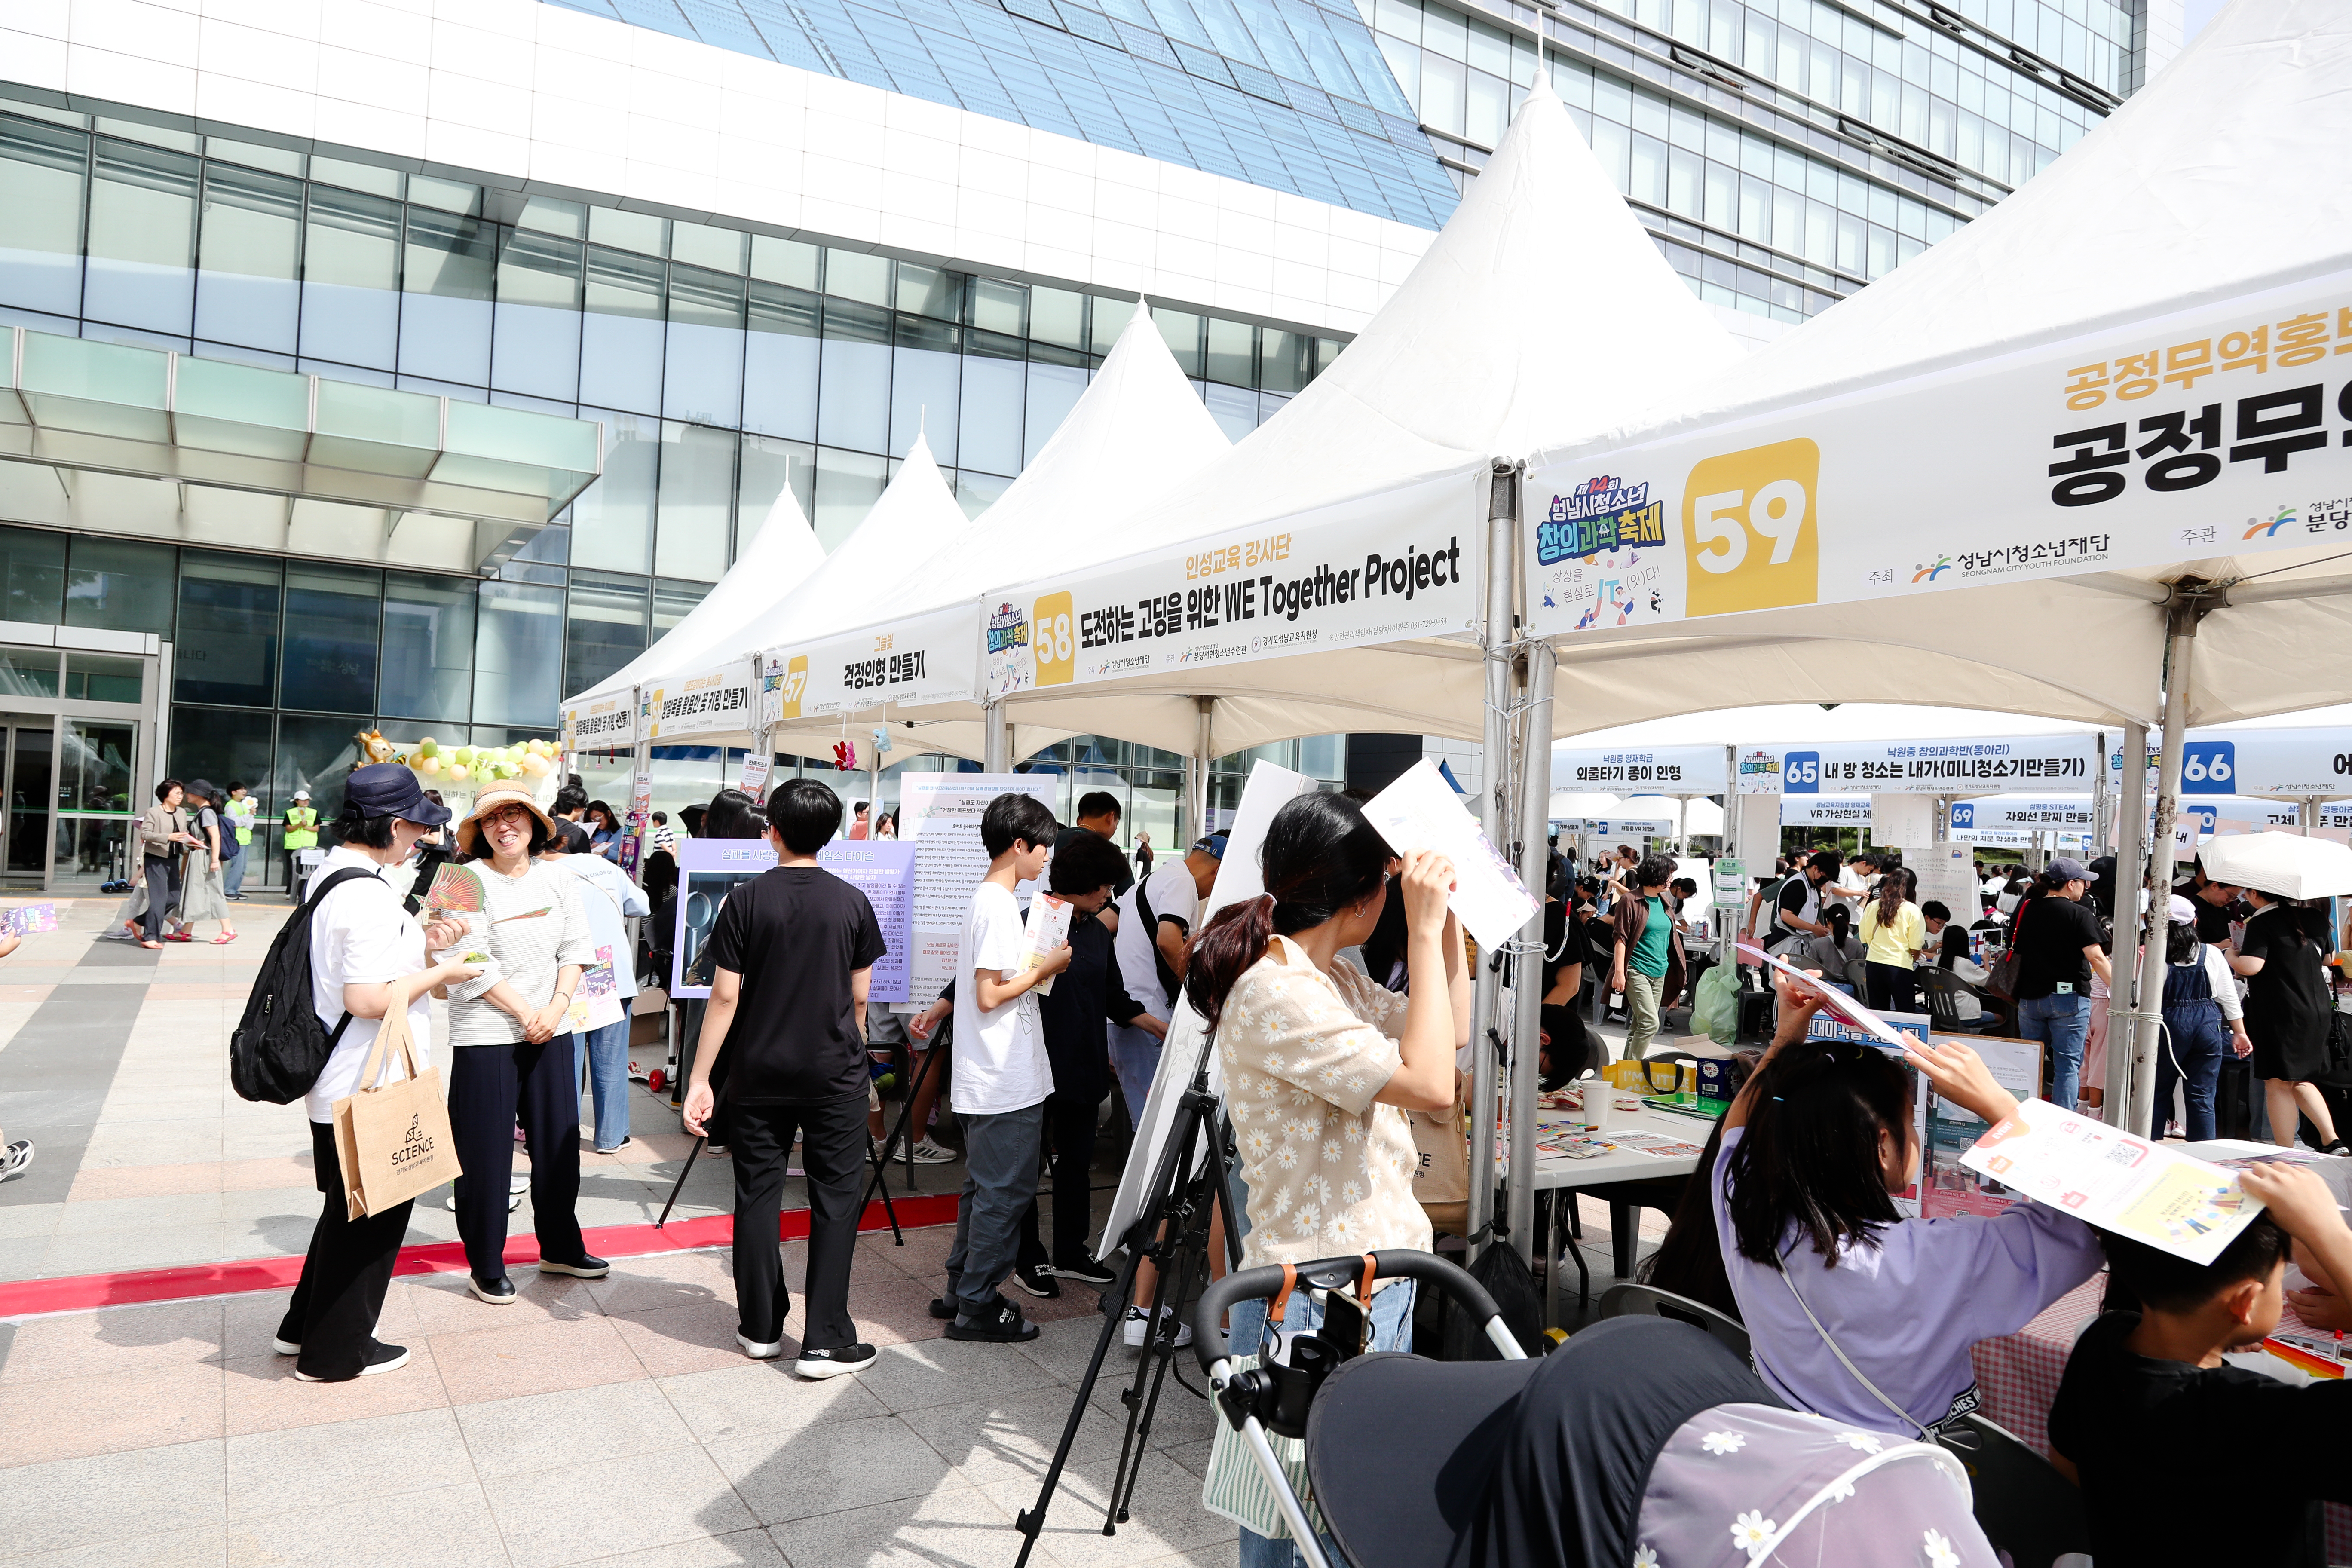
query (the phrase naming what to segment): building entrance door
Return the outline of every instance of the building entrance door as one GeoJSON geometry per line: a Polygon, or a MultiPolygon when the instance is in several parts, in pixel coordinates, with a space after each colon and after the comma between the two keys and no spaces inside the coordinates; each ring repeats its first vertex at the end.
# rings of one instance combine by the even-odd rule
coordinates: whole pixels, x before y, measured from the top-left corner
{"type": "Polygon", "coordinates": [[[55,718],[48,715],[0,714],[0,800],[5,803],[0,813],[0,883],[11,888],[43,888],[47,886],[51,834],[51,793],[55,771],[55,718]]]}
{"type": "MultiPolygon", "coordinates": [[[[45,837],[55,856],[47,869],[50,887],[101,883],[130,876],[136,851],[131,831],[143,806],[134,799],[133,781],[140,726],[127,719],[88,719],[67,715],[60,717],[54,794],[54,828],[44,821],[45,837]]],[[[11,876],[16,868],[15,802],[26,796],[20,781],[12,786],[8,866],[11,876]]],[[[23,746],[29,730],[12,731],[12,749],[23,746]]],[[[15,762],[21,781],[25,763],[15,762]]]]}

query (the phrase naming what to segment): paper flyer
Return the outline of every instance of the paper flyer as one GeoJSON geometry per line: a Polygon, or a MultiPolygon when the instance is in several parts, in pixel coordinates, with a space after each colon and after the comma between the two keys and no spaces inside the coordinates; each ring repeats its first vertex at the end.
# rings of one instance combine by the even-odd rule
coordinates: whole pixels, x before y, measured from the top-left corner
{"type": "MultiPolygon", "coordinates": [[[[1073,915],[1073,905],[1046,894],[1031,899],[1024,927],[1026,944],[1021,969],[1024,973],[1036,967],[1048,953],[1067,943],[1073,915]]],[[[1033,987],[1034,994],[1040,995],[1051,994],[1055,979],[1050,976],[1033,987]]]]}
{"type": "Polygon", "coordinates": [[[1515,871],[1488,840],[1479,825],[1429,758],[1424,758],[1401,775],[1363,807],[1366,815],[1399,856],[1421,849],[1444,854],[1454,863],[1457,882],[1448,905],[1484,950],[1494,950],[1512,939],[1541,909],[1515,871]]]}
{"type": "Polygon", "coordinates": [[[2023,1101],[2016,1113],[1997,1124],[1961,1158],[1962,1164],[2028,1197],[2070,1212],[2087,1223],[2201,1264],[2210,1264],[2263,1208],[2242,1195],[2233,1173],[2036,1099],[2023,1101]]]}
{"type": "Polygon", "coordinates": [[[58,930],[56,907],[53,901],[11,907],[0,912],[0,928],[18,935],[54,932],[58,930]]]}
{"type": "Polygon", "coordinates": [[[1824,999],[1822,1013],[1851,1026],[1874,1043],[1895,1049],[1906,1048],[1906,1036],[1854,997],[1826,984],[1811,973],[1766,953],[1761,947],[1743,940],[1737,944],[1738,963],[1759,966],[1787,980],[1791,988],[1824,999]]]}
{"type": "Polygon", "coordinates": [[[758,805],[764,807],[768,784],[772,763],[771,757],[750,755],[741,762],[737,786],[758,805]]]}

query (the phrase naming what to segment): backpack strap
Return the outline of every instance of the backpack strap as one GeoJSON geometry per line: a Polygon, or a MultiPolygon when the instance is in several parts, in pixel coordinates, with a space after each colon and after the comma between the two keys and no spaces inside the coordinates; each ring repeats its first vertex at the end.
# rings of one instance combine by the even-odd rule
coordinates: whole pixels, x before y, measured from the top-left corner
{"type": "MultiPolygon", "coordinates": [[[[297,917],[309,921],[329,892],[346,882],[356,879],[382,879],[380,872],[371,871],[353,867],[346,867],[338,869],[323,879],[306,900],[297,917]]],[[[347,1009],[341,1015],[327,1038],[330,1052],[338,1045],[352,1016],[347,1009]]]]}
{"type": "Polygon", "coordinates": [[[1160,920],[1148,899],[1148,876],[1138,879],[1136,886],[1137,907],[1146,924],[1145,939],[1153,957],[1156,976],[1172,1008],[1183,987],[1157,942],[1157,929],[1160,920]]]}

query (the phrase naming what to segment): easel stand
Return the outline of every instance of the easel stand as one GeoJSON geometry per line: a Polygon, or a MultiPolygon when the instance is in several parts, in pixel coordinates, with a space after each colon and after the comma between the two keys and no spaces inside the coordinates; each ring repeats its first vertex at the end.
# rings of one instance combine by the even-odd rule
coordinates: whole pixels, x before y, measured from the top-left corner
{"type": "Polygon", "coordinates": [[[887,1188],[887,1151],[903,1141],[908,1184],[911,1192],[914,1181],[913,1137],[908,1136],[908,1122],[934,1058],[943,1053],[952,1035],[952,1016],[942,1019],[928,1049],[914,1054],[921,1058],[910,1077],[908,1088],[896,1128],[874,1157],[875,1173],[859,1208],[862,1215],[878,1192],[890,1216],[896,1245],[904,1246],[903,1235],[899,1230],[887,1188]]]}
{"type": "Polygon", "coordinates": [[[1204,1268],[1213,1204],[1224,1212],[1228,1268],[1239,1268],[1238,1213],[1224,1144],[1225,1131],[1217,1097],[1208,1088],[1209,1041],[1204,1038],[1189,1087],[1180,1098],[1174,1123],[1160,1153],[1140,1213],[1125,1236],[1126,1258],[1116,1288],[1102,1292],[1103,1325],[1034,1505],[1015,1519],[1024,1540],[1015,1568],[1026,1567],[1113,1340],[1121,1334],[1142,1258],[1150,1258],[1158,1267],[1156,1288],[1149,1306],[1147,1343],[1129,1387],[1120,1395],[1129,1414],[1118,1464],[1112,1481],[1102,1533],[1115,1536],[1117,1525],[1126,1521],[1164,1379],[1175,1354],[1179,1319],[1162,1316],[1162,1306],[1185,1301],[1193,1280],[1204,1268]],[[1205,1141],[1206,1157],[1197,1157],[1205,1141]]]}
{"type": "MultiPolygon", "coordinates": [[[[883,1156],[869,1134],[866,1140],[868,1162],[874,1165],[876,1172],[875,1184],[881,1187],[881,1197],[896,1245],[904,1246],[903,1233],[895,1213],[895,1206],[881,1178],[884,1169],[883,1156]]],[[[657,1232],[665,1226],[694,1164],[709,1142],[707,1134],[697,1138],[655,1226],[657,1232]]],[[[861,1218],[872,1201],[874,1189],[870,1187],[857,1213],[861,1218]]],[[[713,1116],[718,1113],[714,1105],[713,1116]]]]}

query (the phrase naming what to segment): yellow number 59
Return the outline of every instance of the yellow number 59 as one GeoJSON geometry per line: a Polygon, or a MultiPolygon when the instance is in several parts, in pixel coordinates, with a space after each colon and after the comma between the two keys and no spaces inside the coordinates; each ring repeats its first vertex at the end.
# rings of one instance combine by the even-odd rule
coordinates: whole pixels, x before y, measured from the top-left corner
{"type": "Polygon", "coordinates": [[[1696,616],[1814,603],[1818,600],[1818,521],[1812,500],[1818,491],[1820,451],[1811,440],[1800,438],[1708,458],[1695,466],[1684,489],[1683,534],[1685,557],[1687,614],[1696,616]]]}

